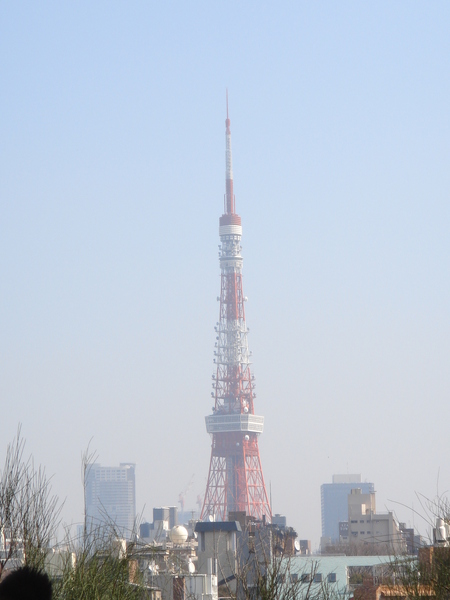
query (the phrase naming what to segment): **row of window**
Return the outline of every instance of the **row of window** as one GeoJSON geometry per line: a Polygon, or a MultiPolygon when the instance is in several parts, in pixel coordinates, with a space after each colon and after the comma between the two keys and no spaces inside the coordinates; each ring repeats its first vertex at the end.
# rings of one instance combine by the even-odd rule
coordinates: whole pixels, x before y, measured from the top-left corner
{"type": "MultiPolygon", "coordinates": [[[[290,576],[292,582],[297,582],[299,579],[301,583],[310,583],[312,579],[313,583],[320,583],[324,582],[322,573],[317,573],[312,577],[311,573],[307,573],[297,574],[295,573],[290,576]]],[[[327,579],[328,583],[336,583],[337,579],[336,573],[331,573],[327,574],[327,579]]]]}
{"type": "MultiPolygon", "coordinates": [[[[364,520],[360,520],[359,523],[363,523],[361,524],[368,523],[378,523],[379,521],[379,519],[367,519],[366,521],[364,520]]],[[[350,522],[353,524],[357,524],[358,523],[358,520],[351,520],[350,522]]]]}

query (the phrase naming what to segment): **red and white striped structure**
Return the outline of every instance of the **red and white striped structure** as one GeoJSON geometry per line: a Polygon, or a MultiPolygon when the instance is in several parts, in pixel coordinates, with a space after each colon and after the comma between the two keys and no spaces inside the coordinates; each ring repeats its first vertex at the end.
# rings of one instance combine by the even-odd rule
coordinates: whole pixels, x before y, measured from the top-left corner
{"type": "Polygon", "coordinates": [[[254,414],[254,377],[251,373],[247,338],[248,332],[245,319],[242,273],[241,238],[242,234],[241,217],[235,213],[230,124],[227,98],[226,141],[226,192],[224,202],[224,213],[219,220],[221,282],[219,320],[215,328],[216,333],[215,356],[216,372],[213,376],[213,396],[215,400],[212,414],[206,417],[206,427],[212,438],[212,451],[207,486],[201,516],[202,520],[211,516],[216,520],[226,520],[231,511],[245,511],[247,515],[271,522],[271,511],[262,471],[258,445],[258,435],[262,433],[264,418],[254,414]]]}

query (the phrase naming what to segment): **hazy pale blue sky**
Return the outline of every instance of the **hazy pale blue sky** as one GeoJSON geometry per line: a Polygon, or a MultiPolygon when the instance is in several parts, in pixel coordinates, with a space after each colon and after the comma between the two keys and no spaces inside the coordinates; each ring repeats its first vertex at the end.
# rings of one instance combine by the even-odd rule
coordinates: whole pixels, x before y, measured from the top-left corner
{"type": "Polygon", "coordinates": [[[0,401],[0,460],[20,421],[29,451],[54,475],[54,490],[66,500],[64,519],[76,521],[82,517],[80,458],[90,439],[103,464],[136,461],[138,506],[150,520],[152,506],[174,504],[194,473],[194,483],[185,504],[194,509],[196,496],[204,492],[211,448],[203,417],[209,412],[215,323],[218,315],[218,219],[223,207],[225,88],[229,89],[237,209],[243,220],[244,290],[249,299],[246,309],[257,387],[256,411],[267,418],[260,446],[266,483],[271,483],[274,511],[284,513],[301,537],[318,542],[320,534],[320,485],[337,472],[357,472],[376,484],[378,509],[393,508],[400,519],[412,524],[412,512],[395,502],[417,507],[416,491],[430,497],[449,488],[450,298],[449,267],[450,191],[450,3],[442,1],[244,2],[58,2],[0,2],[0,401]]]}

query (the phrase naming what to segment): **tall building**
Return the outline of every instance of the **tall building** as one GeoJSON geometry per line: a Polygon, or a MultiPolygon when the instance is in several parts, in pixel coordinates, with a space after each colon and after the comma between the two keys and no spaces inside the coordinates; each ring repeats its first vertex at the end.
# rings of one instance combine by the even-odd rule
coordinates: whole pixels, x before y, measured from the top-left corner
{"type": "Polygon", "coordinates": [[[326,483],[321,486],[321,504],[322,526],[322,538],[326,539],[328,543],[335,544],[339,542],[339,522],[348,522],[348,496],[353,488],[360,488],[363,494],[369,494],[374,492],[374,483],[361,482],[361,474],[339,474],[332,477],[332,483],[326,483]]]}
{"type": "Polygon", "coordinates": [[[209,472],[201,519],[209,517],[224,521],[230,512],[244,512],[250,516],[271,522],[271,511],[262,471],[258,445],[258,436],[262,433],[264,418],[255,414],[254,409],[255,388],[254,377],[251,373],[244,304],[247,299],[243,294],[241,243],[242,229],[240,216],[235,212],[232,163],[230,123],[227,100],[226,139],[226,191],[224,201],[224,212],[219,221],[221,284],[219,303],[219,320],[215,328],[216,336],[214,359],[216,370],[212,377],[214,406],[211,415],[206,417],[207,432],[213,437],[209,472]]]}
{"type": "Polygon", "coordinates": [[[85,490],[86,520],[87,530],[89,534],[93,533],[97,528],[105,526],[112,526],[121,538],[131,539],[135,526],[136,510],[135,487],[135,463],[120,463],[119,467],[104,467],[97,463],[92,463],[87,466],[85,474],[85,490]]]}

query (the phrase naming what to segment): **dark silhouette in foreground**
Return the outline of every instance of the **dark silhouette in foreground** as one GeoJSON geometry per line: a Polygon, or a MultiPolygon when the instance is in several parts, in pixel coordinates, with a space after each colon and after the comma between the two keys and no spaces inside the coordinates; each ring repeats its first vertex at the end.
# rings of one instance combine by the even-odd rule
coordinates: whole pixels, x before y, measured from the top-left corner
{"type": "Polygon", "coordinates": [[[13,571],[4,578],[0,584],[0,600],[52,600],[52,585],[48,576],[38,570],[26,566],[13,571]]]}

